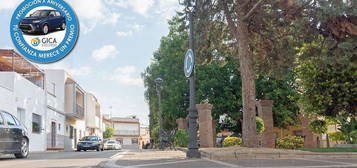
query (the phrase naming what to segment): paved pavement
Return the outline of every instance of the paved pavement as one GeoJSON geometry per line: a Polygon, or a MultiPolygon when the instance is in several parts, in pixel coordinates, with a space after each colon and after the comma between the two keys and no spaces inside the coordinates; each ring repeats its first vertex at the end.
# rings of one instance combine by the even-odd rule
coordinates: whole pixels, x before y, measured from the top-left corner
{"type": "Polygon", "coordinates": [[[113,156],[122,151],[104,151],[100,152],[94,151],[80,152],[76,152],[48,152],[30,153],[29,157],[25,159],[17,159],[12,155],[0,155],[0,168],[58,168],[71,168],[84,167],[88,168],[91,167],[95,167],[101,162],[113,156]]]}
{"type": "Polygon", "coordinates": [[[129,150],[121,153],[109,160],[101,163],[99,167],[104,168],[133,168],[137,167],[152,168],[215,168],[238,167],[270,167],[293,168],[303,168],[308,167],[315,168],[332,168],[353,167],[357,167],[357,160],[353,158],[339,159],[271,159],[250,159],[240,160],[224,161],[210,160],[205,158],[201,159],[185,159],[185,153],[178,151],[159,151],[147,150],[137,151],[129,150]]]}
{"type": "Polygon", "coordinates": [[[15,159],[12,155],[0,156],[0,168],[80,168],[133,168],[137,167],[150,168],[209,168],[246,167],[269,167],[292,168],[303,168],[307,167],[316,168],[334,168],[353,167],[357,168],[357,159],[352,158],[338,159],[306,159],[308,158],[300,159],[249,159],[225,161],[210,160],[206,158],[198,159],[185,159],[185,153],[180,151],[168,151],[146,150],[122,150],[120,151],[110,151],[98,152],[94,151],[84,152],[51,152],[31,153],[30,157],[26,159],[15,159]]]}

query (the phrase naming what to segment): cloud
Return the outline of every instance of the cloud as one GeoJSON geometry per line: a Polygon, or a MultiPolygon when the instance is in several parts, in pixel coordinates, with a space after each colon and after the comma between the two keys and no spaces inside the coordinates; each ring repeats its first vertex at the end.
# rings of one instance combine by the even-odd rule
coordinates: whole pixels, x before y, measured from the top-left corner
{"type": "Polygon", "coordinates": [[[127,37],[132,35],[136,32],[139,32],[143,30],[144,26],[144,25],[137,24],[134,24],[127,26],[130,30],[126,32],[122,31],[118,31],[116,34],[118,35],[116,36],[123,37],[127,37]]]}
{"type": "Polygon", "coordinates": [[[80,66],[72,67],[67,65],[62,62],[55,62],[57,63],[47,64],[35,64],[42,69],[62,69],[69,73],[70,75],[75,76],[86,76],[90,75],[93,71],[92,67],[88,66],[80,66]]]}
{"type": "Polygon", "coordinates": [[[137,68],[134,66],[126,66],[122,67],[119,67],[114,70],[114,72],[110,78],[109,76],[109,80],[118,82],[120,84],[132,86],[143,86],[143,82],[139,75],[135,75],[136,72],[137,74],[137,68]]]}
{"type": "Polygon", "coordinates": [[[116,36],[123,37],[131,36],[133,33],[132,31],[124,32],[120,32],[120,31],[116,33],[118,35],[116,36]]]}
{"type": "Polygon", "coordinates": [[[135,12],[144,16],[147,16],[148,11],[154,6],[154,0],[112,0],[111,3],[119,7],[124,8],[130,8],[135,12]]]}
{"type": "Polygon", "coordinates": [[[68,73],[74,76],[86,76],[90,75],[93,71],[91,67],[86,66],[82,66],[84,67],[72,68],[66,69],[67,72],[70,72],[68,73]]]}
{"type": "Polygon", "coordinates": [[[117,49],[114,45],[105,45],[100,48],[96,49],[92,52],[92,58],[93,58],[98,61],[100,61],[105,60],[110,58],[114,58],[118,55],[119,51],[117,49]]]}
{"type": "Polygon", "coordinates": [[[178,2],[178,0],[158,0],[158,3],[157,1],[159,8],[157,9],[157,13],[158,13],[163,17],[166,19],[171,19],[176,13],[176,11],[179,11],[181,7],[178,2]]]}
{"type": "Polygon", "coordinates": [[[24,1],[22,0],[1,0],[0,11],[4,9],[13,9],[18,5],[19,5],[21,1],[24,1]]]}
{"type": "Polygon", "coordinates": [[[67,0],[67,1],[73,8],[77,14],[81,23],[81,28],[84,33],[87,33],[91,31],[95,28],[97,24],[116,24],[118,21],[121,15],[120,14],[113,11],[111,5],[108,4],[106,0],[90,0],[90,2],[81,0],[67,0]]]}

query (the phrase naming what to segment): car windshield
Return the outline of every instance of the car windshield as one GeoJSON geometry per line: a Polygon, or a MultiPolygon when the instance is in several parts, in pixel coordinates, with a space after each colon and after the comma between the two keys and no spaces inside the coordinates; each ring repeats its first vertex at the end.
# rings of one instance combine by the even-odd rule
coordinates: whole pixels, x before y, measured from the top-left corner
{"type": "Polygon", "coordinates": [[[50,11],[44,11],[38,10],[40,11],[35,11],[32,15],[31,13],[31,17],[47,17],[49,15],[50,11]]]}
{"type": "Polygon", "coordinates": [[[89,137],[84,137],[80,140],[85,141],[97,141],[98,140],[97,137],[93,136],[87,136],[89,137]]]}
{"type": "Polygon", "coordinates": [[[106,143],[110,144],[114,144],[116,142],[114,141],[109,141],[106,143]]]}

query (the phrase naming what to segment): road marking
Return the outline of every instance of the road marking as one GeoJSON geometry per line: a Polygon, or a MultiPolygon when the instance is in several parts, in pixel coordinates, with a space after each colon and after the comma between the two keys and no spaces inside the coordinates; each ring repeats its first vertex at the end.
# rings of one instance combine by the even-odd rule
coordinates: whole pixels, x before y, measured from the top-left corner
{"type": "Polygon", "coordinates": [[[128,151],[122,151],[124,152],[120,152],[112,156],[104,163],[104,167],[111,168],[122,168],[122,166],[117,165],[116,162],[119,158],[123,157],[127,152],[128,154],[128,151]]]}
{"type": "Polygon", "coordinates": [[[216,160],[214,160],[206,158],[202,158],[202,160],[204,160],[212,162],[217,164],[226,166],[231,167],[236,167],[234,168],[240,167],[242,167],[234,164],[232,164],[228,163],[216,160]]]}
{"type": "Polygon", "coordinates": [[[125,168],[132,168],[139,167],[152,166],[165,165],[169,164],[184,163],[190,162],[201,161],[199,160],[180,160],[182,161],[178,161],[166,162],[160,163],[144,164],[138,165],[128,166],[125,168]]]}
{"type": "Polygon", "coordinates": [[[331,163],[338,164],[347,165],[351,165],[351,163],[342,162],[334,161],[322,160],[314,159],[300,158],[296,158],[300,160],[315,161],[320,162],[331,163]]]}

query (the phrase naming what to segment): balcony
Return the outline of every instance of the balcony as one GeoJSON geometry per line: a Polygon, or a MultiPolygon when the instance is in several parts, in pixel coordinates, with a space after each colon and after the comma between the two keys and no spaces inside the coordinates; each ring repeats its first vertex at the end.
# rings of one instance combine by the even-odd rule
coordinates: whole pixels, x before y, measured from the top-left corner
{"type": "Polygon", "coordinates": [[[84,119],[84,92],[77,83],[73,82],[69,83],[66,83],[65,90],[65,112],[68,117],[76,120],[79,119],[84,119]]]}
{"type": "MultiPolygon", "coordinates": [[[[44,89],[44,72],[35,65],[28,61],[22,57],[16,52],[13,50],[6,50],[0,49],[0,72],[4,72],[5,76],[9,76],[7,72],[12,72],[16,73],[39,88],[44,89]]],[[[3,78],[5,82],[9,82],[4,78],[3,78]]],[[[11,88],[7,88],[5,89],[9,89],[11,88]]]]}

